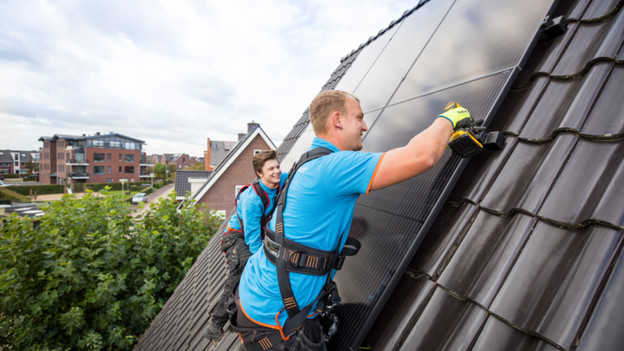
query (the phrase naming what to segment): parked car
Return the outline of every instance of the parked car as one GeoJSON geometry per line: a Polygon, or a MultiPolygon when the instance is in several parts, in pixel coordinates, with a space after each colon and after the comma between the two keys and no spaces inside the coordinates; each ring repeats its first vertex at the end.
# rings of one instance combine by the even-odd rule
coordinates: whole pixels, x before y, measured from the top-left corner
{"type": "Polygon", "coordinates": [[[132,201],[133,204],[137,204],[141,202],[143,202],[147,203],[147,194],[145,193],[138,193],[133,196],[132,201]]]}
{"type": "Polygon", "coordinates": [[[38,174],[34,173],[23,177],[23,180],[26,181],[38,181],[38,174]]]}

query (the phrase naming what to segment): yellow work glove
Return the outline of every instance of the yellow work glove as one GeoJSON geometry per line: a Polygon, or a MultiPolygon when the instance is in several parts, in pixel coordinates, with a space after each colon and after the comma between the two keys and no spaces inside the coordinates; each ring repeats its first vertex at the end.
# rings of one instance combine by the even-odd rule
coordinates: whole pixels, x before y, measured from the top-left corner
{"type": "Polygon", "coordinates": [[[437,116],[438,118],[442,117],[450,121],[452,124],[454,130],[470,126],[473,120],[468,110],[463,107],[456,102],[449,102],[445,108],[445,112],[437,116]]]}

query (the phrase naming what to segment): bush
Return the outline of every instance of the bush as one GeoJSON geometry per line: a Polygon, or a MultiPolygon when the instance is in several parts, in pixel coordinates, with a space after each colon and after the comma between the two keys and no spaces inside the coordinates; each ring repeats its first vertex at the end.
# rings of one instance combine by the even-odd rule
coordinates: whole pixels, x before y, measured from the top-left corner
{"type": "Polygon", "coordinates": [[[129,205],[119,196],[96,197],[90,192],[82,199],[77,199],[72,195],[65,195],[62,200],[43,207],[45,215],[38,218],[40,225],[34,229],[32,220],[11,214],[0,226],[0,349],[13,350],[130,350],[172,293],[220,224],[220,219],[206,215],[202,209],[193,208],[177,213],[174,194],[156,203],[150,204],[145,214],[134,218],[130,215],[129,205]]]}
{"type": "Polygon", "coordinates": [[[1,189],[0,187],[0,199],[9,201],[9,203],[13,201],[16,202],[30,202],[30,198],[25,196],[6,187],[2,187],[1,189]]]}

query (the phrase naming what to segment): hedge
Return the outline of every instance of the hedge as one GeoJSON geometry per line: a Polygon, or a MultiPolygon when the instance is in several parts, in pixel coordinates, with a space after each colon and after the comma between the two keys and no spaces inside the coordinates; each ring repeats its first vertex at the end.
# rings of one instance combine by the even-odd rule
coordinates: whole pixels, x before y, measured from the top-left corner
{"type": "Polygon", "coordinates": [[[11,190],[6,187],[2,187],[1,189],[0,187],[0,199],[5,200],[7,200],[11,202],[30,202],[30,198],[19,193],[15,191],[11,190]]]}

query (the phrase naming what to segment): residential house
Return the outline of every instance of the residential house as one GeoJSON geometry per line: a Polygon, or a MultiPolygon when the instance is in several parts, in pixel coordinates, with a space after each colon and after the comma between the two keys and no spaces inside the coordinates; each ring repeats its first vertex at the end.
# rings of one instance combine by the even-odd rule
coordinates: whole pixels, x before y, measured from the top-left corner
{"type": "Polygon", "coordinates": [[[197,191],[192,198],[199,204],[205,203],[209,209],[216,211],[220,216],[229,216],[234,205],[234,198],[240,188],[254,180],[256,178],[251,161],[253,155],[263,150],[271,149],[275,150],[276,147],[258,123],[252,122],[248,124],[247,132],[212,173],[207,182],[197,191]]]}
{"type": "Polygon", "coordinates": [[[94,183],[117,182],[124,180],[131,182],[149,181],[153,176],[153,165],[146,158],[145,154],[141,152],[144,141],[133,138],[116,133],[102,134],[98,133],[91,136],[55,135],[51,137],[42,137],[38,140],[43,142],[43,147],[40,152],[40,172],[39,181],[46,184],[94,183]]]}
{"type": "MultiPolygon", "coordinates": [[[[229,153],[236,145],[238,141],[214,141],[207,137],[207,150],[204,154],[204,160],[205,170],[211,171],[215,169],[226,157],[229,153]]],[[[247,134],[242,134],[243,139],[247,134]]],[[[239,133],[239,141],[241,136],[239,133]]]]}
{"type": "Polygon", "coordinates": [[[39,160],[39,154],[37,151],[15,150],[0,150],[0,174],[13,174],[26,175],[38,172],[39,160]]]}
{"type": "Polygon", "coordinates": [[[176,172],[175,184],[176,200],[179,201],[183,201],[187,196],[188,192],[191,196],[197,193],[200,188],[205,184],[210,177],[213,171],[199,170],[180,170],[176,172]]]}
{"type": "MultiPolygon", "coordinates": [[[[622,87],[624,83],[624,2],[620,0],[473,0],[421,1],[343,59],[322,90],[336,88],[355,93],[361,100],[368,129],[363,141],[363,152],[379,152],[403,145],[427,127],[448,101],[460,101],[490,131],[501,131],[505,142],[502,150],[482,152],[471,158],[462,158],[448,149],[436,167],[409,181],[359,197],[350,234],[363,244],[357,256],[349,257],[335,278],[344,304],[334,309],[340,320],[339,330],[329,343],[328,350],[620,350],[624,344],[624,318],[622,299],[624,292],[624,123],[622,116],[622,87]]],[[[223,285],[225,273],[218,237],[214,237],[140,340],[135,350],[174,349],[197,350],[233,350],[241,343],[236,333],[228,332],[211,344],[202,335],[223,285]]],[[[277,150],[291,161],[308,148],[312,137],[307,113],[303,114],[277,150]]]]}

